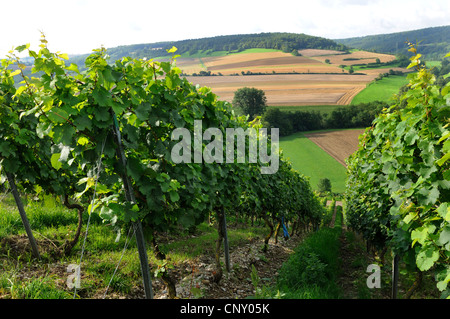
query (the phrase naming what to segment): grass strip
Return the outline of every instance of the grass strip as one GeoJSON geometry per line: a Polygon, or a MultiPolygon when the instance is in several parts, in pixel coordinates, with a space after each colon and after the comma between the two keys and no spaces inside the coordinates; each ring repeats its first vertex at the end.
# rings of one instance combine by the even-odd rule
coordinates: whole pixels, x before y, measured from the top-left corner
{"type": "Polygon", "coordinates": [[[312,189],[318,189],[318,184],[321,179],[327,178],[331,181],[332,187],[332,191],[335,193],[343,193],[345,189],[346,172],[346,168],[338,162],[326,152],[309,139],[301,132],[292,135],[280,138],[280,146],[286,158],[290,160],[294,169],[309,178],[312,189]]]}
{"type": "Polygon", "coordinates": [[[336,215],[335,228],[324,227],[315,232],[305,239],[303,243],[297,247],[287,262],[285,262],[279,272],[276,287],[277,295],[284,299],[338,299],[342,294],[337,283],[340,268],[339,259],[340,236],[342,231],[342,213],[340,212],[336,215]]]}

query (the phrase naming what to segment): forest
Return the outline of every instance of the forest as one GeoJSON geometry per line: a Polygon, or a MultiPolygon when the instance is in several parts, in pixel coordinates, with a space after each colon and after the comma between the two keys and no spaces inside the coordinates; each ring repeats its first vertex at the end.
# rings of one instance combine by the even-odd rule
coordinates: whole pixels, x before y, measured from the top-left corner
{"type": "Polygon", "coordinates": [[[409,55],[407,41],[414,43],[419,42],[418,45],[420,52],[430,60],[439,60],[443,58],[445,54],[450,51],[450,26],[442,26],[438,27],[426,28],[417,30],[385,34],[374,35],[335,40],[338,42],[351,47],[378,52],[409,55]]]}

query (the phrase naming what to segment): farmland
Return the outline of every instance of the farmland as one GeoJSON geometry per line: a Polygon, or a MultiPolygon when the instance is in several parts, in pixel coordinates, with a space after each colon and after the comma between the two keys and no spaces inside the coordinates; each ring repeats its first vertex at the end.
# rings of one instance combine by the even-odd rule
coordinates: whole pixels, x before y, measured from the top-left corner
{"type": "Polygon", "coordinates": [[[400,87],[408,83],[408,79],[404,76],[395,75],[393,76],[386,77],[378,81],[373,82],[368,85],[366,89],[357,94],[354,98],[351,103],[354,104],[371,102],[376,100],[388,102],[393,96],[393,95],[398,93],[400,87]]]}
{"type": "Polygon", "coordinates": [[[345,160],[353,153],[357,150],[358,146],[358,138],[364,131],[364,129],[354,129],[350,130],[326,131],[321,131],[310,133],[304,135],[329,154],[336,160],[344,166],[346,167],[345,160]]]}
{"type": "Polygon", "coordinates": [[[317,190],[317,186],[320,179],[327,178],[331,180],[333,192],[340,193],[344,192],[345,186],[346,170],[344,166],[337,161],[330,155],[302,133],[297,133],[289,136],[280,138],[280,147],[283,151],[284,156],[292,162],[293,168],[308,177],[312,188],[317,190]]]}
{"type": "Polygon", "coordinates": [[[188,80],[201,86],[207,86],[223,100],[231,102],[234,96],[234,92],[241,87],[254,87],[263,90],[266,95],[268,105],[273,106],[319,105],[343,105],[348,104],[352,97],[365,87],[367,83],[373,80],[374,76],[360,75],[336,74],[272,74],[270,75],[234,76],[225,76],[187,77],[188,80]]]}
{"type": "MultiPolygon", "coordinates": [[[[349,65],[375,63],[377,58],[381,63],[394,61],[396,56],[362,51],[356,51],[348,53],[332,50],[316,50],[308,49],[299,51],[300,56],[296,56],[276,50],[247,50],[237,54],[227,54],[210,56],[206,55],[195,57],[183,55],[177,60],[177,66],[187,75],[187,79],[193,83],[208,87],[223,100],[231,101],[236,90],[244,86],[257,88],[265,91],[268,105],[273,106],[328,105],[349,105],[353,98],[381,73],[389,71],[389,68],[367,69],[359,71],[358,74],[351,74],[341,65],[349,65]],[[217,76],[191,76],[201,74],[201,70],[217,76]]],[[[394,69],[402,72],[407,70],[401,68],[394,69]]]]}

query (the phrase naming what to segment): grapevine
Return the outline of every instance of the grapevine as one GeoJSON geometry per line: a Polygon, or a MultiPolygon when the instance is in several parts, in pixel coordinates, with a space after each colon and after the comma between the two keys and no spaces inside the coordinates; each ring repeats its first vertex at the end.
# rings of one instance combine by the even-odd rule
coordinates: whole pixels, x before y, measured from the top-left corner
{"type": "Polygon", "coordinates": [[[421,272],[432,269],[436,272],[437,287],[442,293],[443,298],[449,296],[450,268],[450,197],[449,124],[450,104],[449,84],[443,87],[436,86],[433,74],[420,62],[421,56],[414,45],[410,44],[410,50],[413,54],[409,68],[415,68],[417,72],[410,75],[409,89],[400,97],[407,102],[404,108],[396,104],[385,110],[361,136],[358,151],[352,155],[348,162],[348,176],[346,193],[347,213],[349,225],[363,234],[365,238],[379,248],[390,246],[396,254],[401,255],[407,264],[421,272]]]}

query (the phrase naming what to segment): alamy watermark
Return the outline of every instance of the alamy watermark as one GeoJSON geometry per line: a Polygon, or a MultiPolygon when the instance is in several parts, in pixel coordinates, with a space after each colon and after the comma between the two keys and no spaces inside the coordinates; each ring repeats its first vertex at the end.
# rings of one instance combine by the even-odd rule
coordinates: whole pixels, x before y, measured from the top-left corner
{"type": "Polygon", "coordinates": [[[222,163],[225,161],[227,163],[258,163],[258,155],[259,157],[259,163],[269,165],[262,165],[260,169],[262,174],[274,174],[278,171],[279,165],[279,128],[270,128],[270,156],[268,145],[269,141],[266,128],[247,128],[245,131],[241,128],[225,128],[225,140],[221,130],[213,127],[207,128],[202,135],[202,120],[194,120],[194,129],[193,148],[192,145],[192,136],[190,131],[186,128],[176,128],[172,133],[171,140],[180,140],[171,150],[172,161],[176,164],[183,163],[222,163]],[[248,147],[248,158],[246,155],[246,145],[247,137],[249,142],[248,147]],[[203,150],[203,141],[211,141],[207,144],[203,150]],[[225,150],[225,160],[224,157],[224,148],[225,150]]]}
{"type": "Polygon", "coordinates": [[[381,288],[381,271],[380,266],[379,266],[375,264],[370,264],[365,271],[372,274],[367,277],[366,283],[367,287],[371,289],[376,288],[381,288]]]}
{"type": "Polygon", "coordinates": [[[69,264],[66,270],[67,270],[68,273],[72,273],[67,278],[66,283],[68,288],[71,289],[76,288],[80,288],[81,280],[80,276],[81,274],[81,270],[80,265],[76,264],[69,264]]]}

